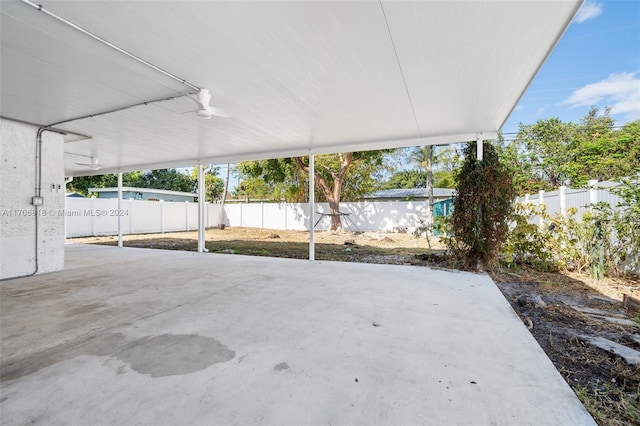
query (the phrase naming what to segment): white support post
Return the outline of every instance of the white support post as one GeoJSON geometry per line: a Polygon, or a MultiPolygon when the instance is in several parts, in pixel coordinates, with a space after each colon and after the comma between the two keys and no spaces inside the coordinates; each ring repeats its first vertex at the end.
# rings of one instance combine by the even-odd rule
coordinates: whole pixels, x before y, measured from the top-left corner
{"type": "Polygon", "coordinates": [[[117,205],[118,213],[117,217],[118,225],[117,224],[118,232],[118,247],[122,248],[123,246],[122,218],[122,209],[123,187],[123,179],[122,172],[118,172],[117,177],[117,184],[118,188],[117,197],[117,205]]]}
{"type": "Polygon", "coordinates": [[[309,240],[309,260],[314,262],[315,258],[315,247],[314,236],[315,214],[314,216],[315,207],[314,203],[315,197],[315,160],[313,152],[309,151],[309,203],[308,201],[309,208],[309,233],[310,231],[309,240]]]}
{"type": "Polygon", "coordinates": [[[433,208],[434,204],[433,193],[433,176],[432,167],[433,147],[428,144],[425,148],[425,156],[427,176],[426,183],[426,187],[428,195],[427,212],[427,222],[428,228],[427,233],[427,237],[433,235],[434,215],[433,208]]]}
{"type": "Polygon", "coordinates": [[[205,223],[204,219],[205,209],[205,187],[204,166],[200,164],[196,167],[198,167],[198,252],[202,253],[206,251],[205,246],[205,223]]]}
{"type": "Polygon", "coordinates": [[[482,133],[478,133],[477,135],[476,144],[476,157],[478,161],[483,161],[483,146],[482,133]]]}
{"type": "Polygon", "coordinates": [[[559,196],[560,212],[562,217],[565,218],[567,217],[566,206],[566,186],[560,186],[559,189],[559,196]]]}

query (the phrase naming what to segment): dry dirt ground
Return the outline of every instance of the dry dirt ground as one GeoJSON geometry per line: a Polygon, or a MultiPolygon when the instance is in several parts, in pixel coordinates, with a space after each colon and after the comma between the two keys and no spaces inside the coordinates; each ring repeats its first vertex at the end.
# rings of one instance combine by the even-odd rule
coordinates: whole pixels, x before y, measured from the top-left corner
{"type": "MultiPolygon", "coordinates": [[[[413,256],[436,251],[444,247],[437,238],[417,238],[408,233],[389,233],[315,232],[315,258],[321,260],[350,261],[368,263],[408,264],[421,262],[413,256]]],[[[309,232],[305,231],[291,231],[233,227],[222,230],[215,228],[206,230],[206,247],[209,252],[308,259],[309,232]]],[[[124,236],[124,245],[132,247],[197,251],[197,231],[157,234],[129,235],[124,236]]],[[[117,245],[117,236],[70,238],[69,242],[117,245]]]]}
{"type": "MultiPolygon", "coordinates": [[[[640,281],[620,278],[597,281],[585,275],[570,273],[546,273],[530,270],[497,270],[489,272],[507,299],[562,375],[600,425],[640,425],[640,324],[640,313],[627,308],[622,304],[623,294],[640,297],[640,281]]],[[[446,268],[448,264],[444,255],[444,246],[435,238],[417,238],[410,234],[388,233],[343,233],[317,232],[315,236],[316,246],[316,259],[324,260],[413,265],[446,268]]],[[[308,258],[308,233],[304,231],[289,231],[246,228],[228,228],[223,230],[211,229],[206,231],[206,247],[211,252],[295,258],[308,258]]],[[[172,233],[124,236],[124,246],[195,251],[197,247],[197,232],[172,233]]],[[[118,239],[112,236],[70,239],[71,242],[116,245],[118,239]]]]}

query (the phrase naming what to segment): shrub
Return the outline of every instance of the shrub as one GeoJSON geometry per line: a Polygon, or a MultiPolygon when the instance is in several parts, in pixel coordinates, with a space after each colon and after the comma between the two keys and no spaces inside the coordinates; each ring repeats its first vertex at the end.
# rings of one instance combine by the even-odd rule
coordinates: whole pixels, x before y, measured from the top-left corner
{"type": "Polygon", "coordinates": [[[614,253],[614,260],[621,273],[630,272],[638,274],[638,265],[640,262],[640,172],[633,177],[626,179],[622,179],[620,185],[612,189],[614,193],[621,197],[623,201],[618,204],[618,210],[614,213],[612,225],[614,233],[614,240],[616,245],[614,253]]]}
{"type": "Polygon", "coordinates": [[[581,222],[577,221],[575,216],[578,211],[574,208],[568,209],[566,218],[559,214],[552,216],[547,213],[544,205],[539,207],[531,204],[516,203],[513,214],[510,219],[510,230],[505,243],[503,253],[503,261],[509,268],[518,265],[526,265],[542,271],[572,270],[583,271],[589,267],[589,244],[586,243],[588,230],[581,222]],[[537,225],[541,219],[544,226],[537,225]]]}
{"type": "Polygon", "coordinates": [[[527,265],[540,270],[572,270],[580,272],[588,271],[594,278],[599,279],[603,277],[638,273],[638,262],[640,258],[640,191],[639,178],[623,179],[620,185],[611,190],[622,198],[615,213],[610,205],[601,202],[591,206],[591,211],[584,214],[582,222],[576,219],[576,209],[568,209],[566,217],[557,214],[552,216],[547,214],[544,205],[540,206],[517,204],[510,219],[510,228],[503,252],[503,262],[510,267],[517,265],[527,265]],[[541,219],[544,226],[540,227],[536,224],[541,219]]]}
{"type": "Polygon", "coordinates": [[[461,261],[463,267],[473,269],[491,267],[495,262],[508,233],[508,221],[513,207],[514,191],[511,177],[505,166],[501,162],[497,152],[489,142],[483,142],[484,159],[479,162],[476,158],[476,143],[469,143],[464,149],[465,161],[457,173],[457,193],[451,218],[451,232],[453,237],[450,241],[452,253],[461,261]]]}

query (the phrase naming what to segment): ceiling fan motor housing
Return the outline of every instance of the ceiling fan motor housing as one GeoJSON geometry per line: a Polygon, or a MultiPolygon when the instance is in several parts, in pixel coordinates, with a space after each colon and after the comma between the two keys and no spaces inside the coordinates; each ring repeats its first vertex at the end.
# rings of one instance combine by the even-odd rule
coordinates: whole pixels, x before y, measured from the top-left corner
{"type": "Polygon", "coordinates": [[[199,109],[195,112],[198,117],[207,119],[211,118],[212,115],[211,112],[206,109],[199,109]]]}

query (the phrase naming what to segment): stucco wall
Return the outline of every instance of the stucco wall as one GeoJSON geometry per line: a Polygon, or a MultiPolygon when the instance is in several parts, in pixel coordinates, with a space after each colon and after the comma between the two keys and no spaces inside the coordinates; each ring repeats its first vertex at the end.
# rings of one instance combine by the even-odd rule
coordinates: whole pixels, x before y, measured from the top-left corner
{"type": "Polygon", "coordinates": [[[62,269],[64,265],[64,198],[65,194],[63,156],[64,144],[62,135],[45,131],[42,136],[42,187],[41,194],[45,202],[37,210],[38,231],[36,236],[36,209],[31,204],[31,199],[35,195],[36,181],[36,145],[37,127],[0,119],[0,279],[32,274],[36,269],[36,237],[38,248],[38,273],[50,272],[62,269]],[[60,184],[60,191],[56,190],[60,184]],[[55,190],[51,191],[54,184],[55,190]]]}

